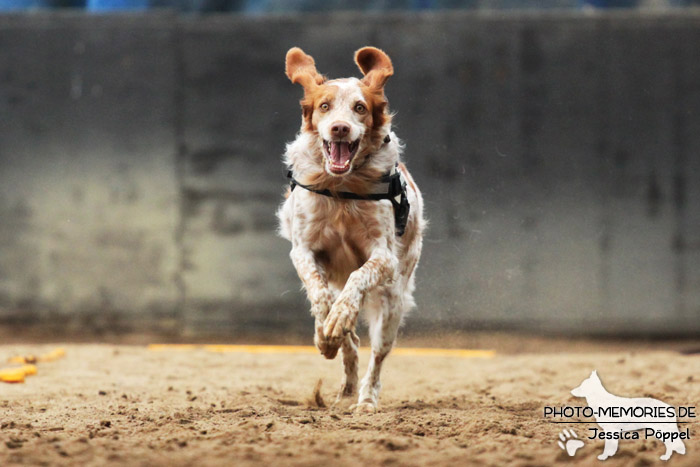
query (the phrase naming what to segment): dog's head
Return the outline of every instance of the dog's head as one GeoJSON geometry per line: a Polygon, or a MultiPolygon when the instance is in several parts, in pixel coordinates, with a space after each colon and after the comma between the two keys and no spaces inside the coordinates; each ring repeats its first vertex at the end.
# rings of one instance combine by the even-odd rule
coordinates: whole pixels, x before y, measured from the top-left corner
{"type": "Polygon", "coordinates": [[[597,374],[595,369],[588,378],[583,381],[580,385],[572,390],[571,394],[576,397],[586,397],[599,391],[602,385],[602,383],[597,374]]]}
{"type": "Polygon", "coordinates": [[[314,134],[322,156],[318,162],[328,174],[338,177],[351,173],[354,168],[362,165],[366,157],[380,147],[388,131],[388,125],[390,118],[384,93],[384,86],[387,80],[393,73],[393,68],[390,58],[382,51],[373,47],[365,47],[355,52],[355,61],[364,75],[363,79],[352,78],[329,80],[317,72],[313,58],[296,47],[289,50],[286,57],[286,74],[291,81],[302,85],[304,89],[304,97],[301,102],[303,123],[302,131],[314,134]]]}

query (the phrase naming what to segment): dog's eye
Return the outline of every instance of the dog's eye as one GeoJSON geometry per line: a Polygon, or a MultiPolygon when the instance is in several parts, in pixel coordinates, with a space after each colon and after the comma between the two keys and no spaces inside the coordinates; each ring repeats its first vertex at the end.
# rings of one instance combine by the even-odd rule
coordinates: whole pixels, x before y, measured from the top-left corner
{"type": "Polygon", "coordinates": [[[367,109],[364,104],[360,103],[357,103],[354,108],[355,112],[359,113],[360,114],[364,114],[367,110],[367,109]]]}
{"type": "Polygon", "coordinates": [[[329,104],[327,103],[322,103],[319,108],[323,112],[327,112],[330,108],[329,104]]]}

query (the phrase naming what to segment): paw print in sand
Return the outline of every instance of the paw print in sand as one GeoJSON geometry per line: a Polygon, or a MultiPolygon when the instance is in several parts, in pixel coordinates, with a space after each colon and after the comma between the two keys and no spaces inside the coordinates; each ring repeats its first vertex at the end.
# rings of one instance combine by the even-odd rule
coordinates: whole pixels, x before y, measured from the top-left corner
{"type": "Polygon", "coordinates": [[[568,453],[569,456],[574,456],[578,449],[584,446],[584,442],[579,439],[574,431],[565,429],[559,434],[560,441],[557,442],[560,448],[568,453]]]}

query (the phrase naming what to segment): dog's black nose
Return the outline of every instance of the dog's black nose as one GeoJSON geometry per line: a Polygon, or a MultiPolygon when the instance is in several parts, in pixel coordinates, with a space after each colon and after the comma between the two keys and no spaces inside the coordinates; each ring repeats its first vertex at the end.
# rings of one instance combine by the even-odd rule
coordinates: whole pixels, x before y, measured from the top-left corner
{"type": "Polygon", "coordinates": [[[331,132],[334,137],[341,138],[345,136],[350,132],[350,126],[344,123],[337,122],[333,124],[331,128],[331,132]]]}

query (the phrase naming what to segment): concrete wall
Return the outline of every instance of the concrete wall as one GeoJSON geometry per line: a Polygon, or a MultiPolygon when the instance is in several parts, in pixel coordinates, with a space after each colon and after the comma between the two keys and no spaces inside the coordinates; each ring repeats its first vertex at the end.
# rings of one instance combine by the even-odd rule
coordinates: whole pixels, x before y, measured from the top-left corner
{"type": "Polygon", "coordinates": [[[0,299],[3,314],[30,320],[66,322],[100,328],[113,327],[120,312],[169,313],[178,305],[177,282],[180,252],[174,235],[179,224],[179,186],[175,164],[174,122],[175,108],[173,97],[178,80],[173,72],[177,53],[172,17],[112,18],[35,15],[0,17],[0,299]]]}
{"type": "Polygon", "coordinates": [[[700,331],[700,59],[700,15],[505,15],[451,13],[419,15],[355,15],[261,18],[221,17],[36,15],[0,17],[0,320],[23,325],[33,322],[94,332],[155,330],[190,335],[213,333],[306,332],[310,329],[307,307],[288,256],[289,244],[275,236],[275,213],[284,183],[280,154],[299,127],[298,101],[302,92],[283,76],[284,53],[296,44],[314,56],[320,70],[331,77],[357,75],[351,53],[365,44],[380,46],[391,55],[397,72],[386,87],[398,133],[407,144],[406,159],[424,193],[431,224],[418,277],[417,309],[408,321],[409,328],[510,328],[544,332],[691,333],[700,331]]]}

